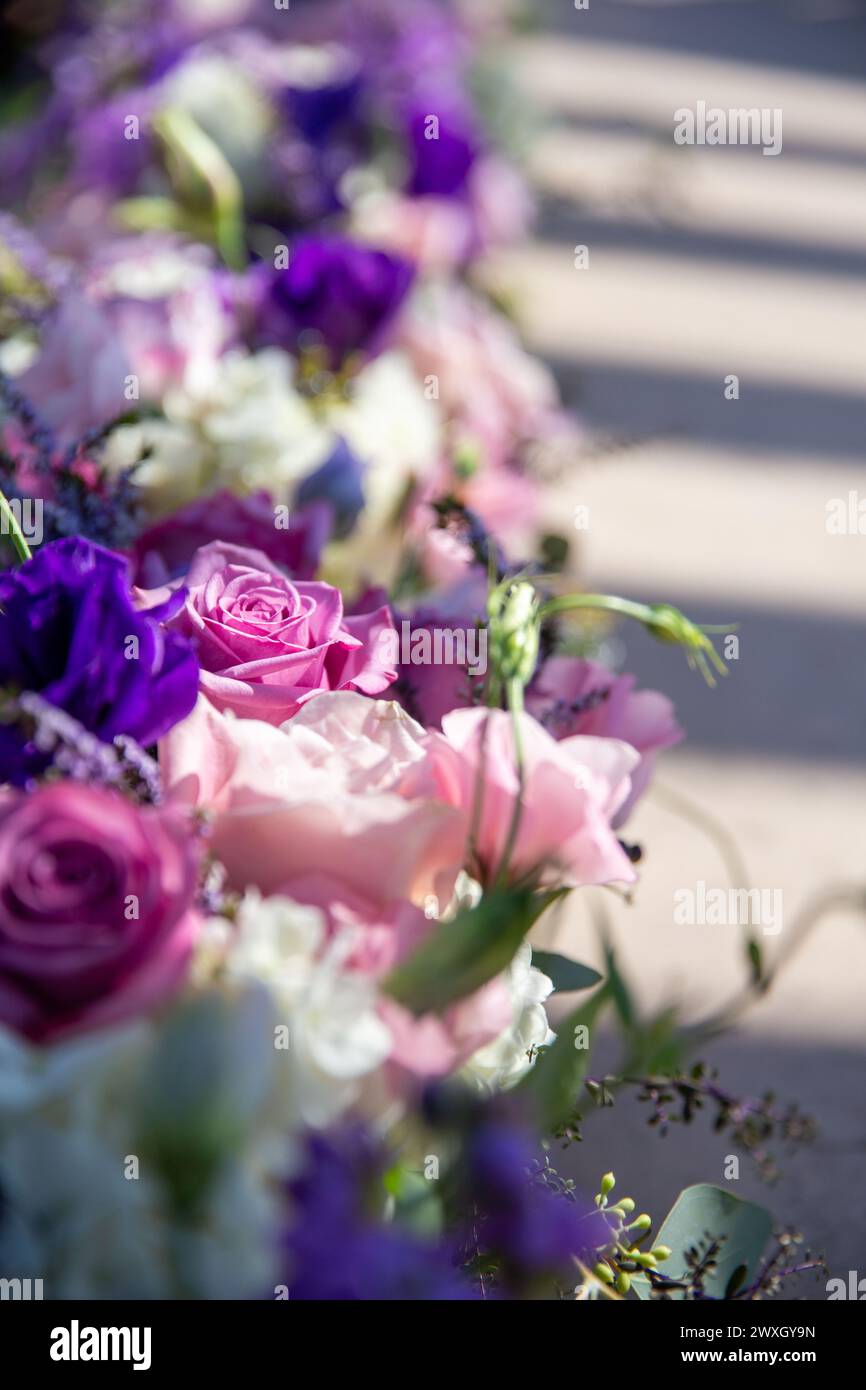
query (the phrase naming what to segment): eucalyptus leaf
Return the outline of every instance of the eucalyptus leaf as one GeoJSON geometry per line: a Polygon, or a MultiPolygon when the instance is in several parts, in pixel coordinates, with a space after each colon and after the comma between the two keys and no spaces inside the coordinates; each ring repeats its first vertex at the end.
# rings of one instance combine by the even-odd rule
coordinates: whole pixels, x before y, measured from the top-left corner
{"type": "Polygon", "coordinates": [[[454,919],[437,927],[412,956],[397,967],[385,981],[384,990],[418,1017],[431,1012],[441,1013],[456,1001],[469,995],[507,968],[531,927],[557,894],[507,890],[485,894],[478,906],[460,911],[454,919]]]}
{"type": "MultiPolygon", "coordinates": [[[[704,1288],[712,1298],[723,1299],[729,1286],[740,1287],[754,1278],[761,1256],[772,1231],[772,1217],[765,1208],[737,1197],[728,1191],[710,1184],[698,1184],[685,1189],[679,1196],[652,1243],[669,1247],[672,1253],[660,1267],[660,1272],[671,1278],[685,1277],[688,1273],[685,1254],[708,1236],[722,1241],[716,1268],[706,1279],[704,1288]]],[[[632,1280],[632,1288],[639,1298],[646,1299],[651,1295],[649,1281],[639,1277],[632,1280]]],[[[670,1297],[681,1299],[683,1293],[673,1292],[670,1297]]]]}
{"type": "Polygon", "coordinates": [[[566,992],[581,990],[592,987],[602,980],[601,974],[592,968],[558,953],[533,949],[532,964],[551,979],[555,991],[566,992]]]}

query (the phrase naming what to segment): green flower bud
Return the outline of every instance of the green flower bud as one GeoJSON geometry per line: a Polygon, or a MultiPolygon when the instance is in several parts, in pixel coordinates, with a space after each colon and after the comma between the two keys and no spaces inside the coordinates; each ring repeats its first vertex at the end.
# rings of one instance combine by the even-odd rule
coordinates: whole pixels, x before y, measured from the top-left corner
{"type": "Polygon", "coordinates": [[[599,1262],[593,1267],[593,1274],[603,1283],[609,1286],[614,1284],[614,1275],[607,1263],[599,1262]]]}
{"type": "Polygon", "coordinates": [[[638,1216],[630,1225],[628,1229],[633,1230],[645,1231],[650,1229],[652,1225],[652,1219],[648,1214],[644,1213],[638,1216]]]}
{"type": "Polygon", "coordinates": [[[490,655],[497,673],[504,682],[516,680],[526,685],[534,673],[538,657],[540,628],[537,597],[533,585],[525,581],[507,581],[491,591],[488,601],[490,655]]]}
{"type": "Polygon", "coordinates": [[[630,1255],[636,1264],[646,1269],[656,1269],[656,1258],[650,1253],[633,1252],[630,1255]]]}
{"type": "Polygon", "coordinates": [[[629,1292],[631,1285],[631,1279],[628,1273],[624,1271],[620,1271],[616,1279],[615,1285],[616,1291],[623,1296],[629,1292]]]}
{"type": "Polygon", "coordinates": [[[612,1172],[608,1172],[601,1178],[601,1192],[603,1196],[607,1196],[615,1186],[615,1176],[612,1172]]]}
{"type": "Polygon", "coordinates": [[[652,1255],[657,1261],[662,1262],[668,1259],[672,1253],[670,1248],[664,1245],[660,1245],[653,1248],[651,1252],[652,1255]]]}
{"type": "Polygon", "coordinates": [[[613,1210],[620,1210],[625,1214],[629,1214],[635,1209],[635,1200],[629,1197],[624,1197],[617,1200],[614,1206],[613,1210]]]}
{"type": "Polygon", "coordinates": [[[647,630],[659,641],[681,645],[685,650],[689,666],[698,669],[710,685],[716,684],[710,663],[720,675],[727,675],[727,667],[716,651],[707,633],[711,630],[702,628],[690,620],[672,605],[661,603],[649,605],[650,618],[646,623],[647,630]]]}

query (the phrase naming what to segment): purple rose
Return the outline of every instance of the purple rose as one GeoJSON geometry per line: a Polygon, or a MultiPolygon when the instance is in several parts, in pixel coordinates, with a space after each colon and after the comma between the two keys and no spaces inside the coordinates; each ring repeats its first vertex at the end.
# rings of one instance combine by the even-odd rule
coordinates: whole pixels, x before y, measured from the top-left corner
{"type": "MultiPolygon", "coordinates": [[[[224,489],[211,496],[195,500],[149,528],[137,539],[133,552],[136,583],[145,588],[154,588],[184,575],[195,552],[205,545],[218,539],[262,551],[296,578],[311,579],[317,570],[321,551],[331,534],[334,509],[326,500],[314,499],[314,491],[310,492],[309,504],[291,515],[288,528],[278,528],[272,497],[264,489],[242,498],[224,489]]],[[[298,499],[306,505],[307,496],[298,499]]]]}
{"type": "Polygon", "coordinates": [[[192,905],[197,884],[198,856],[194,841],[173,812],[137,806],[113,791],[64,781],[29,792],[7,791],[0,799],[0,1023],[40,1042],[125,1019],[152,1006],[181,983],[200,921],[192,905]]]}
{"type": "Polygon", "coordinates": [[[396,672],[384,665],[383,654],[392,649],[393,625],[387,606],[359,616],[345,617],[340,590],[320,582],[292,582],[264,553],[217,541],[196,552],[186,579],[188,598],[174,625],[196,641],[201,669],[201,690],[218,709],[277,725],[290,718],[303,703],[322,691],[349,689],[377,696],[393,682],[396,672]]]}
{"type": "Polygon", "coordinates": [[[261,307],[261,332],[265,339],[294,351],[305,345],[321,344],[327,353],[329,367],[339,369],[351,353],[362,353],[371,357],[383,347],[388,331],[412,284],[415,270],[410,263],[382,251],[336,237],[327,238],[309,237],[295,242],[287,269],[267,272],[264,301],[261,307]]]}
{"type": "MultiPolygon", "coordinates": [[[[195,703],[198,673],[194,649],[186,639],[160,625],[184,602],[182,594],[173,595],[169,603],[141,613],[133,607],[125,558],[79,538],[69,538],[44,545],[31,560],[0,575],[0,684],[34,692],[74,717],[83,727],[107,742],[124,733],[145,746],[153,743],[190,712],[195,703]]],[[[10,726],[0,728],[0,780],[20,784],[45,766],[45,756],[10,726]]]]}

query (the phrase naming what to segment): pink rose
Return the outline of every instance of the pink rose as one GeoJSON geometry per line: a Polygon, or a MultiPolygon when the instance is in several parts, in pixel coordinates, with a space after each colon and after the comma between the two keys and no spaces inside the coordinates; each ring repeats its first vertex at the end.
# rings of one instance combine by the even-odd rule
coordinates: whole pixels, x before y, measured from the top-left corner
{"type": "Polygon", "coordinates": [[[113,791],[63,781],[26,794],[8,791],[0,799],[0,1022],[39,1043],[124,1019],[153,1006],[180,983],[201,920],[192,905],[197,882],[197,855],[187,829],[171,812],[153,808],[140,809],[113,791]]]}
{"type": "Polygon", "coordinates": [[[590,660],[561,656],[549,658],[538,673],[528,694],[527,706],[556,739],[582,735],[620,739],[634,747],[642,756],[631,776],[631,791],[614,818],[614,827],[622,825],[652,778],[655,751],[677,744],[685,734],[677,722],[672,702],[663,694],[653,691],[636,691],[634,675],[618,675],[590,660]]]}
{"type": "MultiPolygon", "coordinates": [[[[635,880],[635,872],[611,828],[611,820],[630,792],[630,774],[640,758],[634,749],[619,740],[575,737],[558,742],[534,719],[526,713],[520,717],[525,771],[523,809],[509,867],[510,880],[540,873],[542,883],[575,886],[635,880]]],[[[483,797],[475,831],[470,872],[487,884],[494,878],[506,847],[518,788],[511,716],[503,710],[459,709],[443,716],[441,733],[430,733],[425,741],[428,759],[407,771],[403,793],[434,795],[460,811],[467,841],[474,821],[482,731],[487,724],[483,761],[483,797]]]]}
{"type": "Polygon", "coordinates": [[[306,701],[323,691],[347,689],[375,696],[396,679],[396,672],[384,664],[383,655],[394,646],[381,639],[394,626],[387,606],[363,615],[345,617],[340,591],[322,582],[291,581],[263,552],[216,541],[196,552],[185,580],[189,596],[174,625],[196,642],[201,669],[201,689],[216,708],[277,725],[296,714],[306,701]]]}
{"type": "Polygon", "coordinates": [[[425,760],[424,731],[394,702],[371,700],[349,691],[320,694],[302,706],[294,718],[279,729],[258,721],[225,717],[202,698],[191,715],[174,728],[159,747],[166,788],[175,799],[210,809],[213,820],[210,847],[227,868],[230,887],[241,891],[252,885],[269,895],[301,875],[338,875],[346,889],[383,911],[404,898],[422,905],[428,893],[448,902],[465,847],[458,817],[447,807],[428,797],[403,795],[401,784],[410,767],[425,760]]]}

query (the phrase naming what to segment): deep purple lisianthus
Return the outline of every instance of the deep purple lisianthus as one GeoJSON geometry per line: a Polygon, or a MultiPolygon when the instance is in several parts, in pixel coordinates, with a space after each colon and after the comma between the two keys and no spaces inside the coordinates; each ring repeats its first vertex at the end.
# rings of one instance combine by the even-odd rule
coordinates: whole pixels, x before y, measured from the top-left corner
{"type": "Polygon", "coordinates": [[[324,498],[324,491],[311,489],[309,496],[298,497],[299,511],[293,510],[286,529],[277,525],[277,515],[271,495],[262,490],[241,498],[225,489],[209,497],[196,499],[147,529],[135,542],[133,557],[136,583],[145,588],[156,588],[185,574],[196,551],[213,541],[220,540],[262,551],[296,579],[312,579],[318,567],[321,550],[331,535],[336,507],[324,498]]]}
{"type": "Polygon", "coordinates": [[[318,85],[303,85],[291,83],[287,86],[283,101],[284,109],[305,139],[317,144],[332,137],[337,130],[352,128],[355,122],[358,102],[363,86],[362,74],[357,67],[347,67],[333,73],[318,85]]]}
{"type": "Polygon", "coordinates": [[[602,1215],[588,1203],[581,1203],[546,1187],[537,1178],[537,1154],[526,1133],[506,1122],[489,1118],[468,1139],[464,1156],[466,1201],[477,1213],[472,1230],[471,1245],[500,1259],[502,1277],[513,1294],[531,1287],[538,1278],[572,1275],[574,1256],[586,1257],[609,1240],[609,1230],[602,1215]]]}
{"type": "Polygon", "coordinates": [[[478,142],[467,121],[452,113],[437,114],[433,104],[428,111],[417,109],[407,117],[406,127],[411,161],[411,170],[407,191],[412,196],[456,197],[462,194],[478,153],[478,142]]]}
{"type": "MultiPolygon", "coordinates": [[[[198,683],[198,664],[191,643],[179,634],[165,631],[160,624],[184,604],[182,591],[162,606],[141,613],[133,607],[126,559],[86,540],[72,538],[46,544],[32,559],[0,576],[0,685],[32,691],[75,717],[86,729],[108,742],[118,735],[128,735],[144,747],[156,741],[194,708],[198,683]]],[[[11,727],[0,728],[0,780],[20,785],[45,766],[45,754],[11,727]]]]}
{"type": "Polygon", "coordinates": [[[433,1301],[471,1299],[472,1289],[455,1268],[449,1251],[444,1246],[422,1241],[375,1218],[384,1194],[381,1182],[386,1156],[359,1125],[328,1134],[311,1135],[307,1142],[306,1166],[290,1188],[293,1204],[292,1224],[284,1245],[289,1261],[288,1281],[292,1300],[414,1300],[433,1301]]]}
{"type": "Polygon", "coordinates": [[[306,341],[320,342],[326,351],[330,368],[338,369],[352,352],[373,356],[384,346],[386,335],[413,281],[414,269],[410,263],[381,251],[337,237],[324,238],[310,237],[298,241],[292,249],[288,268],[268,273],[260,325],[263,338],[294,351],[306,341]]]}

